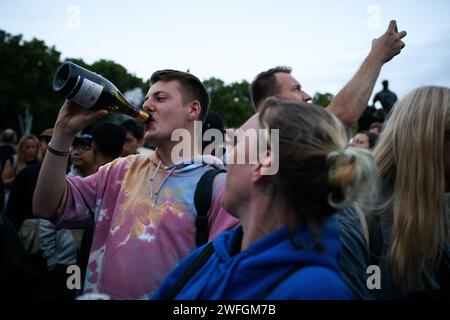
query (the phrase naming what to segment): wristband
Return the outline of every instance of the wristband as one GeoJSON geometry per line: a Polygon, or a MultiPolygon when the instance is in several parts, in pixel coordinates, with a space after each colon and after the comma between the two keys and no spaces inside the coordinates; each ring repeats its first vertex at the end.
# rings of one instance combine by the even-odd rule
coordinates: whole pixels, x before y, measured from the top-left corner
{"type": "Polygon", "coordinates": [[[47,147],[47,151],[57,156],[61,156],[63,157],[68,155],[70,153],[67,151],[68,152],[60,151],[53,149],[49,144],[47,147]]]}

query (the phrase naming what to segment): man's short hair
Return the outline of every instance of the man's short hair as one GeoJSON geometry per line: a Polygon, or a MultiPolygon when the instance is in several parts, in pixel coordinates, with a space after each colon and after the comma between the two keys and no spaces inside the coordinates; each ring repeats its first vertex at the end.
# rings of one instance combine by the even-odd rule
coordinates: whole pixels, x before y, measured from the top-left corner
{"type": "Polygon", "coordinates": [[[205,119],[209,109],[209,95],[207,90],[201,81],[195,76],[187,72],[178,71],[176,70],[166,69],[157,71],[152,75],[150,81],[150,85],[154,85],[157,81],[168,81],[177,80],[180,84],[180,89],[183,99],[183,103],[187,104],[195,100],[199,101],[201,108],[201,112],[198,120],[204,121],[202,120],[205,119]]]}
{"type": "Polygon", "coordinates": [[[114,123],[110,122],[104,122],[94,128],[92,134],[93,142],[95,142],[97,149],[102,155],[111,157],[116,158],[120,156],[124,144],[126,139],[126,132],[124,128],[114,123]]]}
{"type": "Polygon", "coordinates": [[[293,70],[291,68],[284,66],[278,66],[265,71],[258,74],[250,85],[250,93],[253,106],[256,111],[258,105],[259,105],[267,98],[271,96],[276,96],[279,90],[279,85],[275,76],[276,73],[286,73],[290,74],[293,70]]]}
{"type": "Polygon", "coordinates": [[[133,136],[135,139],[140,140],[144,138],[145,132],[144,125],[136,120],[131,118],[132,119],[127,119],[122,122],[121,121],[121,126],[128,132],[130,132],[133,136]]]}

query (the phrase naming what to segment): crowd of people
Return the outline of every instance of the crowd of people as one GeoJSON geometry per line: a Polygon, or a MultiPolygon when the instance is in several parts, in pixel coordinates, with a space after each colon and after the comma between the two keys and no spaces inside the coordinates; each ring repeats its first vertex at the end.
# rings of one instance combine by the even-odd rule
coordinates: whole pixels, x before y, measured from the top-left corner
{"type": "Polygon", "coordinates": [[[5,248],[1,262],[1,297],[18,298],[73,299],[100,293],[111,299],[211,299],[215,300],[252,299],[398,299],[421,297],[448,297],[450,293],[449,204],[445,194],[450,191],[450,88],[432,86],[418,88],[399,101],[383,81],[383,91],[375,95],[374,102],[381,101],[382,107],[375,116],[367,105],[383,65],[402,52],[406,31],[398,32],[395,21],[391,21],[386,32],[373,41],[370,52],[354,76],[325,108],[310,103],[311,97],[294,77],[289,67],[276,67],[257,74],[249,89],[255,114],[240,128],[265,133],[236,140],[224,159],[204,152],[205,146],[197,136],[212,128],[225,131],[220,116],[209,111],[209,94],[200,80],[191,73],[167,69],[154,72],[142,109],[152,114],[153,121],[143,126],[131,118],[120,125],[101,121],[108,111],[89,111],[68,100],[62,105],[53,128],[43,131],[39,139],[31,135],[24,135],[15,149],[16,134],[9,129],[3,131],[1,153],[4,213],[1,217],[1,247],[5,248]],[[189,156],[180,161],[172,161],[178,142],[170,139],[177,128],[190,134],[189,156]],[[77,264],[82,271],[82,289],[72,290],[66,286],[67,267],[77,264]],[[379,285],[368,286],[368,266],[379,266],[379,285]],[[266,146],[256,162],[251,161],[251,150],[266,146]],[[154,152],[139,152],[144,140],[154,146],[154,152]],[[358,131],[348,137],[349,127],[360,123],[358,131]],[[195,131],[195,121],[203,121],[203,132],[195,131]],[[279,165],[276,174],[266,174],[275,162],[279,165]],[[91,133],[84,130],[95,122],[95,128],[91,133]],[[244,159],[243,163],[231,160],[244,159]]]}

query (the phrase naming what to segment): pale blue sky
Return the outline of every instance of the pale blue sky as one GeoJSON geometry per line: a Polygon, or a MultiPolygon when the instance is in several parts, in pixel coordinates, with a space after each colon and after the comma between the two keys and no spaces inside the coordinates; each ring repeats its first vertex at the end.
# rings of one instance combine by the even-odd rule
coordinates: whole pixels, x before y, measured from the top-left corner
{"type": "Polygon", "coordinates": [[[245,79],[249,81],[260,71],[276,65],[288,65],[307,91],[312,94],[317,91],[336,93],[353,75],[369,50],[372,39],[382,34],[391,18],[396,18],[400,29],[408,32],[405,51],[384,67],[375,90],[381,89],[381,79],[389,79],[393,90],[402,96],[415,87],[427,84],[450,86],[450,0],[422,1],[408,1],[404,0],[388,1],[345,0],[339,1],[274,1],[262,0],[198,1],[86,0],[0,0],[0,28],[12,34],[22,33],[26,39],[39,38],[62,53],[63,57],[74,57],[81,58],[90,63],[102,58],[114,60],[145,80],[154,71],[161,68],[188,69],[202,79],[214,76],[229,82],[245,79]]]}

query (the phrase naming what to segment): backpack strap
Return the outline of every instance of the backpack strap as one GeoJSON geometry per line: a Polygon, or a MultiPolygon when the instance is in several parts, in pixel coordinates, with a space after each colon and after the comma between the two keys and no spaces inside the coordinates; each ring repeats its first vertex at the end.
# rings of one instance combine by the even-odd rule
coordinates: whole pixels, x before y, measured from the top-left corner
{"type": "Polygon", "coordinates": [[[366,216],[367,225],[369,233],[369,251],[371,264],[375,265],[379,265],[379,261],[382,255],[383,247],[384,243],[383,242],[383,236],[382,232],[380,219],[379,215],[375,214],[370,214],[366,216]]]}
{"type": "Polygon", "coordinates": [[[213,243],[211,241],[199,254],[186,271],[182,275],[175,284],[162,298],[164,300],[173,300],[179,293],[196,272],[202,268],[202,267],[208,260],[214,251],[213,243]]]}
{"type": "Polygon", "coordinates": [[[197,185],[194,196],[194,201],[195,207],[197,214],[195,223],[196,225],[196,243],[198,247],[208,242],[208,217],[207,215],[211,205],[212,196],[213,190],[213,186],[214,180],[217,174],[224,172],[227,172],[223,169],[213,169],[205,172],[200,179],[197,185]]]}

